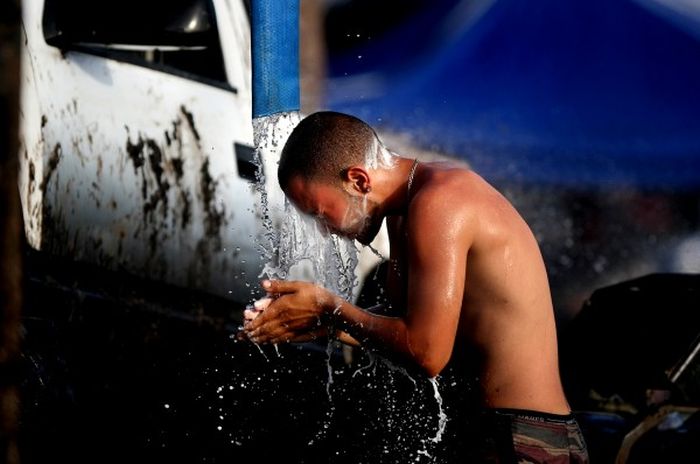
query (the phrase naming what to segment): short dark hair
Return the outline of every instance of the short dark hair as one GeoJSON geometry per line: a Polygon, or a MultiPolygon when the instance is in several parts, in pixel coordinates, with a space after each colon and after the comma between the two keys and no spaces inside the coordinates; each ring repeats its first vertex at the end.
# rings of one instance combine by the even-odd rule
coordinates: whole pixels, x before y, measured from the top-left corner
{"type": "Polygon", "coordinates": [[[291,133],[281,153],[278,171],[278,181],[284,191],[292,177],[299,176],[306,181],[312,180],[334,182],[341,182],[343,170],[353,165],[364,164],[369,150],[379,148],[378,139],[374,130],[365,122],[355,117],[337,112],[325,111],[312,114],[302,120],[291,133]]]}

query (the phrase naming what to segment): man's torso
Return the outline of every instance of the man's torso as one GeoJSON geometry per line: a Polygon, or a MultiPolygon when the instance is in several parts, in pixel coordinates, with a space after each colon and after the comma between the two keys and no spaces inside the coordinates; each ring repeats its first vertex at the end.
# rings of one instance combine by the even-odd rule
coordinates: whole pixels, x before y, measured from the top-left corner
{"type": "MultiPolygon", "coordinates": [[[[461,167],[434,163],[421,165],[421,175],[416,180],[413,193],[426,187],[441,189],[444,196],[444,214],[464,214],[467,207],[477,218],[470,227],[473,238],[467,252],[466,281],[453,357],[464,356],[479,364],[473,368],[478,374],[485,406],[527,409],[563,414],[570,412],[562,391],[558,372],[555,327],[551,300],[545,268],[536,240],[525,222],[505,198],[476,174],[461,167]]],[[[393,216],[388,219],[391,252],[387,285],[390,304],[398,308],[406,308],[410,250],[408,244],[411,216],[393,216]]],[[[440,230],[421,230],[413,240],[440,240],[440,230]]]]}

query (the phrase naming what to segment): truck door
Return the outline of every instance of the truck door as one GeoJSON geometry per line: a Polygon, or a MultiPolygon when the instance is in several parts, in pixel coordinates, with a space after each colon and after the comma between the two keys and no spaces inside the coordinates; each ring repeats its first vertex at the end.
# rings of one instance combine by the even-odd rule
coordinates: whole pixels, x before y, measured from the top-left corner
{"type": "Polygon", "coordinates": [[[248,21],[241,1],[173,0],[164,3],[127,0],[24,1],[25,50],[23,67],[21,180],[20,185],[28,242],[36,249],[178,285],[201,289],[241,301],[249,299],[249,283],[256,279],[261,267],[254,243],[260,232],[254,204],[249,77],[250,73],[248,21]]]}

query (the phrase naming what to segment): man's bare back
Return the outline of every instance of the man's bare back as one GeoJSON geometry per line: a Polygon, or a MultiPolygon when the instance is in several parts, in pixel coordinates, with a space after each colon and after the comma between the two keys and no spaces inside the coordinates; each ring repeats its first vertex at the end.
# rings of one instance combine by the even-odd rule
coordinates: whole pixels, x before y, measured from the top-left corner
{"type": "MultiPolygon", "coordinates": [[[[435,196],[442,206],[440,213],[456,220],[463,217],[470,240],[447,244],[453,254],[463,253],[467,257],[463,295],[454,349],[479,362],[477,369],[484,401],[490,407],[528,409],[563,414],[570,412],[564,396],[558,373],[555,323],[546,272],[536,240],[525,222],[505,198],[474,172],[454,163],[422,163],[412,188],[411,197],[421,195],[422,189],[435,196]]],[[[411,230],[414,235],[413,240],[423,242],[437,253],[436,241],[440,241],[442,224],[425,224],[411,229],[411,219],[424,213],[418,207],[410,208],[408,217],[388,217],[392,261],[387,279],[388,292],[393,306],[404,307],[407,282],[401,276],[408,276],[411,253],[408,237],[411,230]]]]}

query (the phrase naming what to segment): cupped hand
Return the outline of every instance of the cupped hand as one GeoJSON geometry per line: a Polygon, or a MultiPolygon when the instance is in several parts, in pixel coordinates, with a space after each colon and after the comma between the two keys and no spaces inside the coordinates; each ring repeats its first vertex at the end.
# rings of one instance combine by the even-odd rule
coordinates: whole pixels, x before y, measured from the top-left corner
{"type": "Polygon", "coordinates": [[[244,322],[247,323],[253,320],[258,317],[261,313],[263,311],[269,306],[273,299],[269,297],[266,297],[261,299],[254,302],[252,306],[247,307],[244,311],[244,322]]]}
{"type": "Polygon", "coordinates": [[[300,281],[283,281],[267,280],[262,282],[262,286],[273,298],[266,305],[263,311],[252,311],[246,316],[245,333],[254,343],[272,343],[308,341],[326,332],[324,325],[325,313],[332,296],[327,290],[312,283],[300,281]]]}

